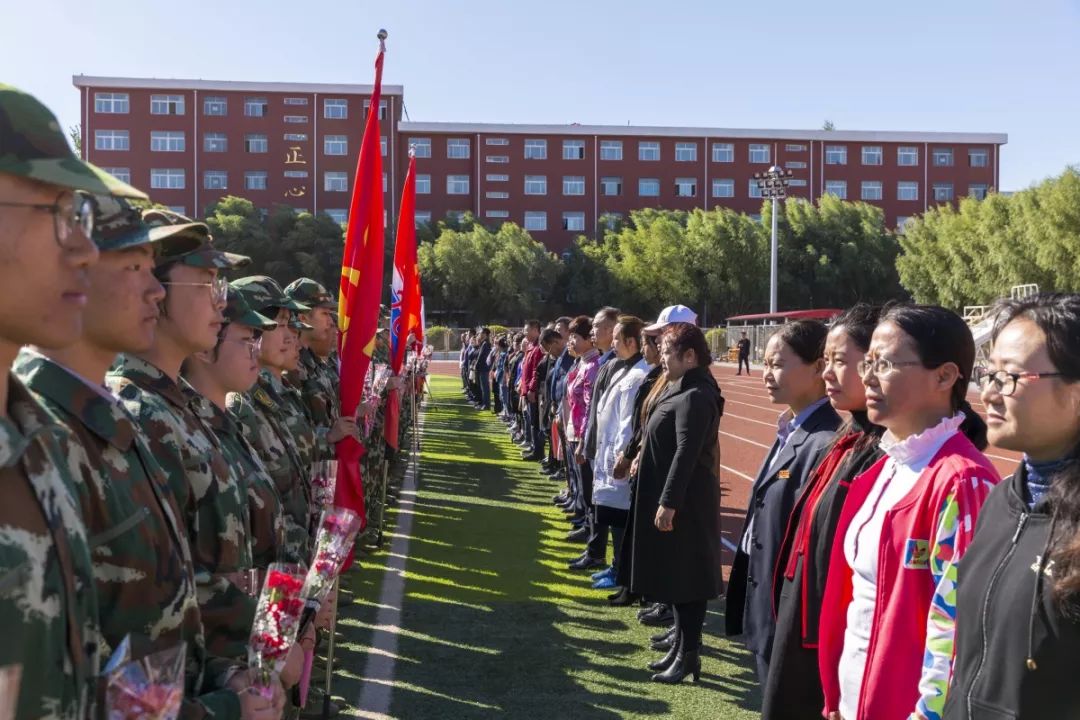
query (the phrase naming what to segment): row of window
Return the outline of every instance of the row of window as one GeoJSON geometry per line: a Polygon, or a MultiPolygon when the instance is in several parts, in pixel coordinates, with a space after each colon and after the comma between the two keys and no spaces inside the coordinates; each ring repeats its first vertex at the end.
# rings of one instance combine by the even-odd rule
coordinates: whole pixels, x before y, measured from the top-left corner
{"type": "MultiPolygon", "coordinates": [[[[130,114],[130,93],[110,92],[96,92],[94,98],[95,112],[101,114],[130,114]]],[[[156,95],[151,95],[150,112],[155,115],[186,115],[186,99],[184,95],[156,95]]],[[[348,100],[344,98],[324,98],[323,103],[323,119],[348,119],[348,100]]],[[[204,96],[202,104],[204,116],[228,116],[228,98],[223,96],[204,96]]],[[[245,97],[244,102],[244,115],[248,117],[263,117],[268,114],[269,104],[267,97],[245,97]]],[[[284,97],[283,104],[290,107],[307,106],[309,102],[308,97],[284,97]]],[[[285,115],[285,122],[303,123],[308,121],[307,115],[285,115]]],[[[387,100],[380,100],[379,117],[385,120],[387,111],[387,100]]],[[[370,100],[364,99],[363,104],[365,118],[370,108],[370,100]]]]}
{"type": "MultiPolygon", "coordinates": [[[[548,158],[548,141],[544,139],[524,139],[524,159],[543,160],[548,158]]],[[[735,143],[711,142],[711,160],[717,163],[735,163],[735,143]]],[[[470,159],[470,141],[466,138],[449,138],[447,142],[447,159],[470,159]]],[[[623,140],[601,140],[599,160],[619,161],[623,159],[623,140]]],[[[751,143],[747,147],[749,164],[771,164],[771,144],[751,143]]],[[[657,141],[637,141],[638,161],[661,161],[661,143],[657,141]]],[[[697,162],[699,144],[695,142],[676,142],[674,158],[675,162],[697,162]]],[[[563,139],[562,144],[562,160],[585,159],[585,140],[563,139]]],[[[827,145],[825,149],[825,164],[830,165],[847,165],[847,145],[827,145]]],[[[897,166],[919,166],[919,148],[915,146],[899,146],[897,150],[897,166]]],[[[861,151],[862,165],[883,166],[884,151],[882,146],[862,146],[861,151]]],[[[949,167],[954,165],[954,148],[934,148],[931,153],[933,166],[949,167]]],[[[431,158],[431,138],[414,137],[408,140],[418,158],[431,158]]],[[[968,159],[970,167],[988,167],[989,151],[985,149],[968,149],[968,159]]],[[[487,163],[504,164],[510,161],[509,155],[487,155],[487,163]]],[[[494,146],[509,145],[508,139],[500,138],[486,138],[484,144],[494,146]]],[[[788,168],[806,168],[806,161],[795,161],[788,164],[788,168]]],[[[785,145],[787,152],[797,147],[805,151],[806,145],[785,145]]]]}
{"type": "MultiPolygon", "coordinates": [[[[160,169],[151,169],[150,184],[151,189],[184,190],[187,186],[187,172],[181,168],[170,168],[160,169]]],[[[335,172],[329,171],[323,173],[323,190],[327,192],[349,192],[349,174],[345,172],[335,172]]],[[[202,188],[212,190],[224,190],[229,188],[228,172],[223,170],[207,170],[202,173],[202,188]]],[[[245,171],[244,176],[244,190],[267,190],[268,171],[245,171]]],[[[108,167],[103,169],[123,182],[131,183],[131,173],[129,168],[119,167],[108,167]]],[[[305,180],[309,178],[309,172],[304,170],[291,170],[283,172],[283,177],[292,180],[305,180]]],[[[383,191],[387,192],[387,176],[384,172],[382,181],[383,191]]]]}
{"type": "MultiPolygon", "coordinates": [[[[186,152],[186,133],[182,131],[151,131],[151,152],[186,152]]],[[[130,134],[128,130],[96,130],[94,137],[94,150],[123,151],[130,150],[130,134]]],[[[330,156],[344,156],[348,154],[348,137],[344,135],[325,135],[323,139],[323,154],[330,156]]],[[[203,151],[209,153],[228,151],[228,136],[224,133],[203,133],[203,151]]],[[[246,153],[267,153],[269,149],[268,137],[264,134],[249,133],[244,135],[244,148],[246,153]]],[[[307,142],[308,134],[286,133],[283,138],[287,142],[307,142]]],[[[382,136],[381,141],[381,155],[386,157],[388,149],[387,136],[382,136]]]]}

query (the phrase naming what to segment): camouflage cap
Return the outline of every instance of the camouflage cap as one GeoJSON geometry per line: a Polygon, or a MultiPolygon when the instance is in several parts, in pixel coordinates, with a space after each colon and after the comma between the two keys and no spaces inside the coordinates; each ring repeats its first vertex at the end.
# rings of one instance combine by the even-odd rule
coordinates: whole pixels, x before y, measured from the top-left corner
{"type": "Polygon", "coordinates": [[[323,308],[336,311],[338,307],[337,302],[324,286],[312,279],[307,277],[297,279],[284,288],[284,292],[292,299],[313,308],[323,308]]]}
{"type": "Polygon", "coordinates": [[[154,208],[143,212],[143,222],[153,228],[160,227],[173,227],[177,232],[199,239],[195,248],[167,248],[168,252],[162,254],[162,260],[175,262],[193,267],[206,268],[229,269],[242,267],[252,262],[249,257],[226,252],[214,247],[209,229],[207,225],[166,209],[154,208]]]}
{"type": "Polygon", "coordinates": [[[72,151],[55,115],[34,97],[10,85],[0,83],[0,172],[41,182],[63,188],[99,194],[147,200],[146,194],[115,178],[99,168],[78,158],[72,151]]]}
{"type": "Polygon", "coordinates": [[[265,331],[277,329],[277,323],[272,319],[263,315],[252,308],[243,292],[231,283],[227,295],[227,302],[224,314],[226,322],[246,326],[265,331]]]}
{"type": "Polygon", "coordinates": [[[189,226],[175,225],[152,227],[142,221],[142,211],[128,200],[111,196],[97,195],[95,199],[95,224],[92,238],[101,252],[117,251],[148,244],[159,244],[159,252],[163,255],[189,252],[197,248],[202,242],[200,238],[186,231],[189,226]]]}
{"type": "Polygon", "coordinates": [[[301,321],[297,315],[293,314],[290,318],[288,325],[293,330],[305,331],[314,330],[313,326],[310,325],[301,321]]]}
{"type": "Polygon", "coordinates": [[[292,311],[303,312],[310,310],[308,306],[297,302],[289,298],[274,279],[263,275],[243,277],[232,282],[231,286],[237,289],[245,298],[252,309],[261,312],[269,308],[285,308],[292,311]]]}

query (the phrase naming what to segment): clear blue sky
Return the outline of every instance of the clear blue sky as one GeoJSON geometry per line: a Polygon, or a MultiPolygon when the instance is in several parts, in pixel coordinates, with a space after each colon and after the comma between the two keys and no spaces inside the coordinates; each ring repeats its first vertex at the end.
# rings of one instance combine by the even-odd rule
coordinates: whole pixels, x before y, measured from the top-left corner
{"type": "Polygon", "coordinates": [[[840,129],[990,131],[1010,134],[1002,159],[1002,190],[1017,190],[1080,161],[1080,0],[949,0],[890,2],[879,0],[739,2],[724,0],[545,0],[541,2],[482,0],[213,0],[106,2],[99,0],[0,0],[6,33],[0,47],[0,79],[30,90],[47,103],[66,126],[78,122],[78,96],[70,81],[72,73],[265,81],[371,82],[377,28],[390,31],[384,82],[405,85],[407,110],[413,120],[711,126],[716,127],[818,128],[827,117],[840,129]]]}

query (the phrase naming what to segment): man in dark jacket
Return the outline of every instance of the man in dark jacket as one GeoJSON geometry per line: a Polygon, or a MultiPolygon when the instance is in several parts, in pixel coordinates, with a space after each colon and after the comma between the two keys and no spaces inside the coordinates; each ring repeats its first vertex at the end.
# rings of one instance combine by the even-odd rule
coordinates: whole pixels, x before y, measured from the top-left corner
{"type": "Polygon", "coordinates": [[[479,397],[476,403],[478,409],[490,410],[491,398],[491,391],[489,373],[491,368],[490,359],[491,352],[490,329],[482,326],[479,331],[479,339],[476,353],[473,363],[473,368],[479,392],[479,397]]]}
{"type": "Polygon", "coordinates": [[[749,358],[750,354],[750,342],[745,331],[743,331],[737,344],[738,368],[737,375],[742,375],[742,369],[745,365],[747,374],[750,374],[749,358]]]}

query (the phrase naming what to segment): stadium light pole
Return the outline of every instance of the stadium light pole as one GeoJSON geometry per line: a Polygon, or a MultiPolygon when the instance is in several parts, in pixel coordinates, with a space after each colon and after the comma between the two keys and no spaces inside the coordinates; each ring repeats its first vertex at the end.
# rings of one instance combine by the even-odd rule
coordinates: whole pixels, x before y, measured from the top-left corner
{"type": "Polygon", "coordinates": [[[786,190],[793,173],[789,171],[784,171],[780,165],[773,165],[767,172],[755,173],[754,177],[761,192],[761,196],[772,200],[771,225],[770,287],[770,314],[775,314],[777,310],[778,282],[778,201],[786,198],[786,190]]]}

